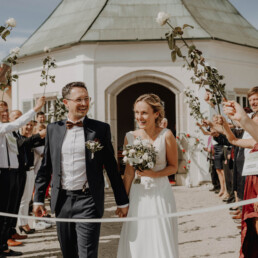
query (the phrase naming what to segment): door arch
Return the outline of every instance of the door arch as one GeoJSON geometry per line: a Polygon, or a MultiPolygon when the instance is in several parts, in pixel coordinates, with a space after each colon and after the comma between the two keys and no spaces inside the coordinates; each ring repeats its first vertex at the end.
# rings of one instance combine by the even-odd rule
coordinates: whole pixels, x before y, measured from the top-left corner
{"type": "MultiPolygon", "coordinates": [[[[181,130],[187,126],[185,117],[186,111],[185,105],[182,105],[183,101],[183,94],[180,94],[185,87],[180,81],[168,74],[159,71],[151,70],[138,70],[124,75],[120,77],[111,84],[105,91],[105,121],[111,125],[112,142],[117,156],[118,145],[117,114],[118,107],[117,102],[117,97],[122,91],[131,86],[136,85],[143,85],[148,83],[157,85],[162,86],[174,94],[175,98],[175,122],[177,131],[181,130]]],[[[131,114],[133,114],[132,107],[131,108],[131,114]]],[[[133,128],[129,129],[133,131],[133,128]]],[[[146,92],[150,92],[149,90],[146,92]]]]}

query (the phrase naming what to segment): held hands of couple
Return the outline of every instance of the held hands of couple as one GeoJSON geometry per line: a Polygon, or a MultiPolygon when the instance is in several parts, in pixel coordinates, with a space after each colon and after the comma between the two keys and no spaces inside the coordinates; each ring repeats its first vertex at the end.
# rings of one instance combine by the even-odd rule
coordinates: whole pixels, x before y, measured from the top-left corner
{"type": "Polygon", "coordinates": [[[115,213],[117,215],[120,217],[127,217],[129,206],[122,208],[117,208],[117,209],[115,213]]]}

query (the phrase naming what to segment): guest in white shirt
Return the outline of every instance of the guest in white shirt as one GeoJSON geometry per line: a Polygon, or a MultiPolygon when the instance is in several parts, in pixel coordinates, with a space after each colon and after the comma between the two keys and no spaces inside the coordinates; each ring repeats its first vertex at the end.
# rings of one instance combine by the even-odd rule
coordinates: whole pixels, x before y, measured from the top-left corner
{"type": "MultiPolygon", "coordinates": [[[[15,191],[15,185],[11,177],[13,171],[17,171],[19,166],[17,155],[18,153],[17,143],[16,140],[12,134],[12,132],[17,130],[33,118],[37,112],[41,109],[45,102],[45,97],[41,97],[37,102],[36,106],[18,119],[10,123],[2,123],[2,116],[4,112],[8,112],[8,107],[6,102],[1,102],[0,109],[0,197],[0,212],[8,212],[8,207],[10,207],[10,200],[12,197],[12,195],[15,191]]],[[[23,254],[20,252],[16,252],[8,248],[7,242],[9,235],[9,228],[10,219],[0,216],[0,256],[17,256],[23,254]]]]}

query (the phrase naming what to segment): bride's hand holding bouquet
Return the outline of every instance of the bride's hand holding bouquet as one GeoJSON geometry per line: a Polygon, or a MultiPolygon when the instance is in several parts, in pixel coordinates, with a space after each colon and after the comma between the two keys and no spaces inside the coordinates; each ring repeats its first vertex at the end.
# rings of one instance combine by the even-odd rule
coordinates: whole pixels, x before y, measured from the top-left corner
{"type": "Polygon", "coordinates": [[[137,177],[136,176],[134,183],[138,185],[141,181],[140,177],[137,175],[144,176],[154,177],[154,172],[149,169],[153,169],[156,163],[156,157],[157,153],[154,146],[147,140],[143,140],[139,137],[137,137],[133,143],[134,144],[127,144],[124,149],[123,153],[124,157],[123,159],[124,163],[128,164],[133,167],[136,171],[137,177]]]}
{"type": "Polygon", "coordinates": [[[141,177],[143,176],[153,178],[157,177],[157,173],[150,169],[146,169],[144,170],[136,170],[136,174],[141,177]]]}

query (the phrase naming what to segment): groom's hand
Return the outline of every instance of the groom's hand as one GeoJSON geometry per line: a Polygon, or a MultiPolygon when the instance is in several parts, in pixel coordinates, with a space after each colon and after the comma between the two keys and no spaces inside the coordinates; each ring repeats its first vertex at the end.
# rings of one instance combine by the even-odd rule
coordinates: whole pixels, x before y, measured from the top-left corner
{"type": "Polygon", "coordinates": [[[117,215],[120,217],[126,217],[128,212],[129,206],[122,208],[117,208],[117,209],[115,213],[117,215]]]}

